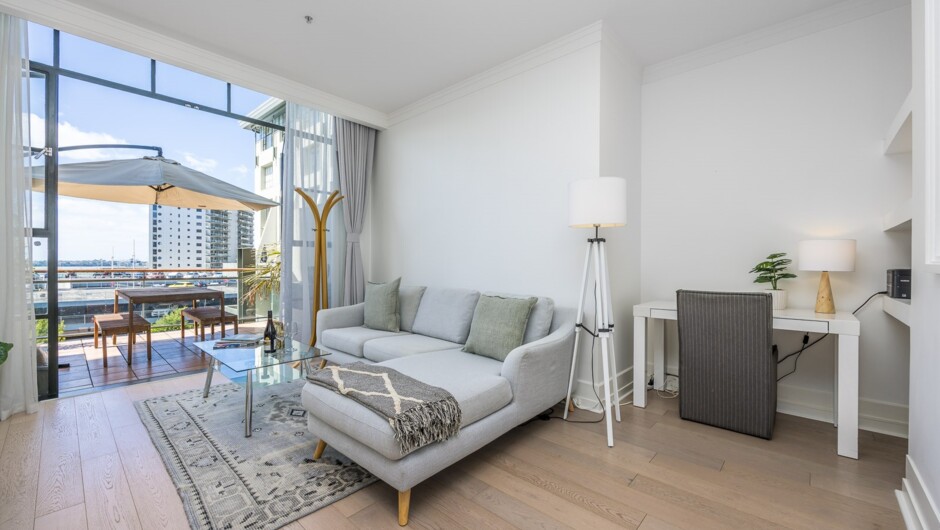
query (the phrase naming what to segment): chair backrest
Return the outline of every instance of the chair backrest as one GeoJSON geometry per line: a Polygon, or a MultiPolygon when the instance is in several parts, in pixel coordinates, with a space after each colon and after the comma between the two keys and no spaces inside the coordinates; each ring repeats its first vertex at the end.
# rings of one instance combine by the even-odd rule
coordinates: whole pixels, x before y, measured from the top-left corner
{"type": "Polygon", "coordinates": [[[772,342],[773,326],[772,298],[769,293],[735,293],[679,290],[677,294],[680,386],[680,417],[765,438],[772,436],[776,406],[776,356],[772,342]]]}

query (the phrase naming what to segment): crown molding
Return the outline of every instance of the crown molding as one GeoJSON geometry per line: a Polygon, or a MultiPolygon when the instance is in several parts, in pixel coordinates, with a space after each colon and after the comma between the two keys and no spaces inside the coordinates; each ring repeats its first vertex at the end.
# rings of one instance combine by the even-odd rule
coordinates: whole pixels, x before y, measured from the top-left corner
{"type": "Polygon", "coordinates": [[[644,70],[644,84],[650,83],[756,51],[888,11],[909,5],[911,0],[850,0],[749,33],[728,40],[681,56],[647,66],[644,70]]]}
{"type": "Polygon", "coordinates": [[[425,97],[390,113],[388,118],[390,126],[417,116],[435,108],[542,65],[601,41],[602,22],[598,21],[510,60],[425,97]]]}
{"type": "Polygon", "coordinates": [[[323,110],[340,117],[381,129],[388,127],[388,117],[385,113],[252,66],[146,28],[64,0],[0,0],[0,10],[21,18],[106,44],[273,96],[323,110]]]}

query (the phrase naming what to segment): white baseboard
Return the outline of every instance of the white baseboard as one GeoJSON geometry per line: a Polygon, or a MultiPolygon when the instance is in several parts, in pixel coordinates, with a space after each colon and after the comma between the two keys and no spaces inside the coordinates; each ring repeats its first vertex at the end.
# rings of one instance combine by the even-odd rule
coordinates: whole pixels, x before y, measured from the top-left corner
{"type": "Polygon", "coordinates": [[[906,476],[902,481],[902,489],[895,491],[906,527],[910,530],[924,530],[940,529],[940,511],[935,500],[930,494],[912,458],[907,454],[906,463],[906,476]]]}
{"type": "MultiPolygon", "coordinates": [[[[782,384],[778,384],[777,395],[777,411],[783,413],[830,423],[833,421],[833,394],[830,390],[810,389],[782,384]]],[[[903,405],[859,397],[859,428],[865,430],[904,438],[908,438],[908,407],[903,405]]],[[[667,373],[678,373],[678,366],[674,364],[666,366],[667,373]]],[[[651,376],[653,368],[650,363],[647,372],[651,376]]]]}
{"type": "MultiPolygon", "coordinates": [[[[575,387],[572,392],[572,397],[575,407],[582,409],[600,413],[602,408],[596,397],[591,389],[591,381],[578,379],[575,387]]],[[[633,386],[632,375],[633,372],[632,367],[619,372],[616,379],[620,397],[620,404],[623,405],[632,403],[633,386]]],[[[597,381],[597,395],[603,395],[603,378],[597,381]]]]}
{"type": "MultiPolygon", "coordinates": [[[[810,389],[785,385],[778,385],[777,408],[779,412],[831,423],[833,419],[833,397],[832,392],[815,389],[810,389]]],[[[859,429],[905,438],[908,436],[908,410],[907,406],[863,398],[859,398],[859,429]]]]}

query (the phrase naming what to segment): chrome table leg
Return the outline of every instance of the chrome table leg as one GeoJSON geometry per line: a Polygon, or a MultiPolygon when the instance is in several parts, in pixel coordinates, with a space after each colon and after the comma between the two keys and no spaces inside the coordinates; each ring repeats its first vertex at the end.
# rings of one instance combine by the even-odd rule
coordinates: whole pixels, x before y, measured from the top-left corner
{"type": "Polygon", "coordinates": [[[249,369],[246,373],[246,390],[245,413],[245,437],[251,437],[252,427],[252,390],[253,370],[249,369]]]}
{"type": "Polygon", "coordinates": [[[210,388],[214,370],[214,366],[216,361],[211,358],[207,370],[206,381],[205,383],[203,397],[207,399],[209,392],[210,388]]]}

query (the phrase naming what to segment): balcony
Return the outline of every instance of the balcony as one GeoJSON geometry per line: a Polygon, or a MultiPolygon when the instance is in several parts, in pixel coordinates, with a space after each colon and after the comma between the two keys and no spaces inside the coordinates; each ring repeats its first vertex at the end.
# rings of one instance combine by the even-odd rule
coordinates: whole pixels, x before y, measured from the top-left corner
{"type": "MultiPolygon", "coordinates": [[[[243,268],[166,269],[122,269],[92,268],[70,269],[62,268],[59,272],[58,284],[59,292],[59,311],[66,338],[90,336],[92,329],[92,315],[113,312],[114,290],[119,288],[148,287],[198,286],[224,291],[226,305],[232,312],[237,311],[243,321],[254,320],[253,309],[242,302],[239,295],[244,289],[242,282],[245,274],[254,270],[243,268]]],[[[37,315],[45,315],[47,311],[47,275],[45,269],[34,269],[34,305],[37,315]]],[[[154,324],[181,305],[153,304],[136,307],[136,311],[154,324]]],[[[126,304],[122,301],[119,311],[126,311],[126,304]]]]}
{"type": "MultiPolygon", "coordinates": [[[[217,268],[206,269],[119,269],[99,268],[61,269],[58,280],[60,324],[59,361],[59,383],[61,392],[79,391],[102,386],[206,369],[208,360],[192,345],[196,340],[190,323],[184,340],[180,336],[180,324],[173,312],[186,304],[145,304],[136,306],[136,312],[152,323],[152,360],[146,360],[146,336],[139,335],[131,365],[127,363],[127,336],[119,336],[116,345],[108,344],[109,366],[103,367],[103,348],[95,348],[92,336],[92,318],[94,314],[111,313],[114,309],[114,290],[119,288],[146,287],[200,286],[223,291],[227,312],[239,314],[240,332],[260,332],[264,322],[256,322],[255,302],[244,303],[241,296],[246,289],[244,279],[251,268],[217,268]]],[[[34,305],[39,318],[47,314],[47,275],[45,269],[34,269],[34,305]]],[[[46,320],[40,319],[36,328],[41,348],[46,348],[48,324],[46,320]]],[[[257,300],[266,313],[268,307],[274,306],[273,300],[257,300]]],[[[121,312],[128,310],[123,299],[118,307],[121,312]]],[[[230,324],[226,332],[233,332],[230,324]]]]}

